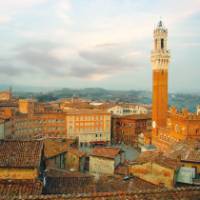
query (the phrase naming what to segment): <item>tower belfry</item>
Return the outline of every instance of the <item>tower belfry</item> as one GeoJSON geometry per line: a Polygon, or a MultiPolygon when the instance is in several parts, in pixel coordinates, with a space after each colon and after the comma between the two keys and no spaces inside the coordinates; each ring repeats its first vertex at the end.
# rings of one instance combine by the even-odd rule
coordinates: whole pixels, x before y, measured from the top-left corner
{"type": "Polygon", "coordinates": [[[170,59],[170,55],[167,46],[167,42],[168,32],[161,21],[160,20],[157,26],[154,31],[154,45],[153,49],[151,53],[152,72],[153,76],[153,80],[152,107],[152,113],[153,129],[154,133],[159,127],[165,127],[167,122],[168,102],[168,67],[170,59]]]}

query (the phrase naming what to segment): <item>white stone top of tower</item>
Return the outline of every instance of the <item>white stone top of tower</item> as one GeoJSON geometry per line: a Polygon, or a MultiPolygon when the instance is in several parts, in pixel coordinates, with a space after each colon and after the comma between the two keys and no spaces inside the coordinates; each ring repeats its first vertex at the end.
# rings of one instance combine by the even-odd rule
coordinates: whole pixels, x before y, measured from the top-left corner
{"type": "Polygon", "coordinates": [[[160,20],[157,25],[157,26],[154,31],[155,32],[162,32],[167,33],[167,29],[164,25],[162,21],[160,20]]]}
{"type": "Polygon", "coordinates": [[[164,26],[162,21],[160,20],[157,25],[156,29],[154,31],[154,45],[153,49],[151,53],[151,60],[153,69],[168,69],[169,59],[170,61],[170,54],[168,49],[167,46],[168,31],[167,30],[164,26]]]}
{"type": "Polygon", "coordinates": [[[161,20],[158,22],[157,28],[164,28],[163,23],[161,20]]]}

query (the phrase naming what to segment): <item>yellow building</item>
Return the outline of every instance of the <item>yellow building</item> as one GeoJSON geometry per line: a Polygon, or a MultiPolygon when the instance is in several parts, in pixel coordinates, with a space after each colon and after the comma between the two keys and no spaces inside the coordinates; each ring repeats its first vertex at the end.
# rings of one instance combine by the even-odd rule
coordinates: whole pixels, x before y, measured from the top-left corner
{"type": "Polygon", "coordinates": [[[19,103],[18,101],[19,107],[19,112],[24,114],[33,113],[34,111],[34,106],[36,102],[36,100],[32,99],[19,99],[19,103]]]}
{"type": "Polygon", "coordinates": [[[0,147],[0,179],[30,179],[34,180],[38,178],[39,177],[42,164],[42,157],[43,143],[40,141],[17,141],[11,140],[13,141],[2,141],[0,147]]]}
{"type": "Polygon", "coordinates": [[[90,156],[89,169],[90,173],[99,174],[114,174],[115,172],[116,167],[124,163],[124,155],[123,151],[119,148],[115,148],[107,147],[106,148],[102,147],[95,147],[92,151],[90,156]]]}
{"type": "Polygon", "coordinates": [[[68,139],[78,139],[80,145],[84,145],[82,144],[88,145],[98,143],[110,143],[111,131],[111,114],[100,110],[82,109],[78,110],[74,109],[66,111],[66,121],[67,135],[68,139]]]}
{"type": "Polygon", "coordinates": [[[9,89],[9,91],[1,91],[0,94],[0,101],[10,101],[12,98],[12,93],[9,89]]]}
{"type": "Polygon", "coordinates": [[[143,152],[136,161],[135,163],[129,165],[129,174],[133,175],[140,178],[144,180],[152,183],[156,185],[162,185],[168,188],[171,188],[175,186],[176,178],[176,176],[178,172],[178,170],[181,166],[180,162],[177,162],[177,160],[172,159],[165,157],[159,153],[157,152],[143,152]]]}

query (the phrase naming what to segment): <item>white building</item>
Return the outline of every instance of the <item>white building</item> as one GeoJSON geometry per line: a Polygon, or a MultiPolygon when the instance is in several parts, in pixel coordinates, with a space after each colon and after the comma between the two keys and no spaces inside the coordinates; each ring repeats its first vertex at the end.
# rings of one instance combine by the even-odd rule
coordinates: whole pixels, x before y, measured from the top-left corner
{"type": "Polygon", "coordinates": [[[141,105],[134,105],[129,104],[125,105],[117,105],[108,109],[107,111],[112,114],[115,115],[123,116],[127,115],[138,114],[148,114],[149,112],[149,108],[145,107],[147,106],[141,105]]]}

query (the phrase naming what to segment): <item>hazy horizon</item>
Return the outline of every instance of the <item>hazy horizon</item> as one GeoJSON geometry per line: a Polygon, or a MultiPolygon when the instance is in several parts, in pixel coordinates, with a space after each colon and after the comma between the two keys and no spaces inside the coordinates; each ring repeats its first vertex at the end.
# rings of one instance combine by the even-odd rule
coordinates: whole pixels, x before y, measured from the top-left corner
{"type": "MultiPolygon", "coordinates": [[[[128,89],[106,88],[107,87],[102,88],[104,87],[46,87],[28,86],[4,85],[0,85],[0,91],[5,91],[10,89],[11,87],[13,92],[29,92],[38,93],[42,92],[46,93],[50,92],[57,91],[65,89],[76,90],[93,89],[101,89],[111,91],[122,91],[126,92],[131,91],[137,91],[152,92],[152,90],[150,89],[134,89],[136,88],[128,89]]],[[[191,91],[169,91],[169,94],[191,94],[200,95],[200,91],[193,91],[189,90],[191,91]]]]}

